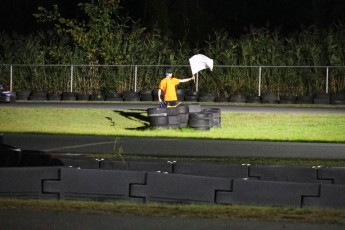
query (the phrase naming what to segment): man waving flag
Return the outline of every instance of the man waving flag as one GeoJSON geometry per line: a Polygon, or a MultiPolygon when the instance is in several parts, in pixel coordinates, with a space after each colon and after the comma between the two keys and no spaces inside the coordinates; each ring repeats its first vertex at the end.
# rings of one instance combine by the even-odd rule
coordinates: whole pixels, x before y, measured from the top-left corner
{"type": "Polygon", "coordinates": [[[192,72],[193,75],[200,71],[201,70],[209,68],[212,72],[213,68],[213,59],[211,59],[206,56],[201,54],[197,54],[197,55],[192,56],[189,60],[192,72]]]}

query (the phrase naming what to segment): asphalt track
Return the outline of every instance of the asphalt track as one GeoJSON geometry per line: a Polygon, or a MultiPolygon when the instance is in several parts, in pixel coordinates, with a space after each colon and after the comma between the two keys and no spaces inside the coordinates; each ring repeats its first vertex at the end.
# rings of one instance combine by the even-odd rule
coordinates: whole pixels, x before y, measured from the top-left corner
{"type": "MultiPolygon", "coordinates": [[[[293,142],[246,141],[222,140],[188,139],[122,137],[110,136],[70,135],[21,134],[4,133],[2,138],[4,143],[28,150],[38,150],[53,153],[90,153],[113,154],[117,152],[117,148],[122,147],[125,154],[130,155],[172,156],[209,157],[273,157],[296,158],[312,158],[345,159],[345,143],[315,143],[293,142]],[[116,147],[114,151],[115,141],[116,147]]],[[[261,106],[218,104],[201,104],[202,108],[218,107],[223,112],[284,113],[344,114],[345,121],[345,107],[333,106],[307,107],[281,106],[261,106]]],[[[15,107],[46,107],[69,108],[97,108],[119,110],[134,109],[145,110],[148,108],[158,106],[153,103],[96,103],[30,102],[18,103],[1,104],[0,106],[15,107]]]]}

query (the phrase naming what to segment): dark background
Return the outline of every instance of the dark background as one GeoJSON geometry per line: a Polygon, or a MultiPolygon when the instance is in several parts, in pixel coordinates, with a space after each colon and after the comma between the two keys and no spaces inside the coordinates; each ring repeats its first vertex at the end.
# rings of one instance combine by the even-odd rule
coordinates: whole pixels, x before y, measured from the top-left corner
{"type": "MultiPolygon", "coordinates": [[[[227,31],[231,37],[238,37],[248,32],[250,27],[254,27],[259,28],[264,27],[272,31],[277,31],[283,35],[287,35],[299,31],[304,28],[312,25],[316,25],[320,28],[327,28],[336,22],[340,21],[344,21],[345,9],[345,0],[122,0],[120,3],[122,7],[120,14],[124,16],[129,16],[135,20],[140,20],[143,26],[149,29],[158,28],[173,39],[190,41],[198,41],[205,40],[216,31],[227,31]]],[[[45,29],[42,24],[38,24],[32,14],[37,11],[38,6],[50,7],[54,4],[58,4],[63,13],[63,16],[73,18],[81,16],[77,6],[77,2],[91,2],[86,0],[2,0],[0,4],[0,31],[12,32],[15,31],[21,34],[27,34],[40,29],[45,29]]]]}

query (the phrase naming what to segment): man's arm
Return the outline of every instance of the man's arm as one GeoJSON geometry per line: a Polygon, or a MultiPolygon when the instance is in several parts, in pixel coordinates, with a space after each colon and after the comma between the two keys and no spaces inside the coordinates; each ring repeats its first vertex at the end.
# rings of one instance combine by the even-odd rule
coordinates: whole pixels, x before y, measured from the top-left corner
{"type": "Polygon", "coordinates": [[[158,98],[159,102],[162,102],[161,98],[161,94],[162,90],[160,89],[158,89],[158,98]]]}
{"type": "Polygon", "coordinates": [[[195,80],[195,77],[194,74],[191,78],[181,79],[178,81],[182,83],[185,82],[189,82],[187,81],[195,80]]]}

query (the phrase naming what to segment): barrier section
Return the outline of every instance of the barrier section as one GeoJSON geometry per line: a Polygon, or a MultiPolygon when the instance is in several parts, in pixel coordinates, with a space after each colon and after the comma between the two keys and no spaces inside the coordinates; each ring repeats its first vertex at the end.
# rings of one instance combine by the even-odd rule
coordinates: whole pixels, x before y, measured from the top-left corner
{"type": "Polygon", "coordinates": [[[100,161],[100,168],[103,169],[124,170],[134,171],[153,172],[161,172],[172,173],[172,164],[168,163],[165,161],[128,161],[112,160],[106,159],[102,161],[100,161]]]}
{"type": "Polygon", "coordinates": [[[106,200],[130,200],[129,193],[130,184],[145,184],[145,173],[141,172],[120,171],[110,170],[77,169],[71,168],[62,168],[61,173],[60,180],[56,180],[44,181],[43,186],[43,191],[46,193],[58,194],[60,199],[97,200],[103,201],[106,200]]]}
{"type": "Polygon", "coordinates": [[[344,208],[345,206],[345,196],[344,198],[345,190],[345,185],[322,184],[321,184],[320,187],[320,193],[318,197],[304,197],[303,201],[303,205],[304,207],[308,207],[337,208],[344,208]]]}
{"type": "Polygon", "coordinates": [[[231,179],[208,177],[204,177],[185,175],[168,174],[158,173],[148,173],[147,178],[147,185],[132,185],[131,190],[131,196],[136,197],[143,197],[148,202],[166,202],[189,203],[215,203],[215,192],[221,190],[230,191],[231,187],[231,179]]]}
{"type": "Polygon", "coordinates": [[[345,168],[337,167],[339,168],[319,168],[318,171],[318,178],[321,180],[330,180],[332,184],[340,184],[345,185],[345,168]]]}
{"type": "Polygon", "coordinates": [[[257,165],[253,165],[249,167],[249,176],[260,180],[273,181],[297,182],[306,183],[318,183],[320,182],[317,177],[317,169],[313,168],[300,167],[290,166],[277,166],[257,165]]]}
{"type": "Polygon", "coordinates": [[[318,196],[318,184],[301,183],[279,182],[269,181],[251,180],[247,180],[235,179],[233,185],[233,190],[230,192],[221,191],[217,192],[216,197],[216,203],[221,204],[234,204],[257,205],[268,205],[289,206],[302,207],[302,197],[307,196],[318,196]]]}
{"type": "Polygon", "coordinates": [[[45,194],[42,190],[42,183],[47,180],[59,180],[59,167],[37,167],[39,168],[32,167],[28,168],[24,167],[19,168],[0,168],[0,196],[6,196],[20,198],[58,198],[57,194],[45,194]]]}
{"type": "Polygon", "coordinates": [[[248,166],[246,165],[224,164],[200,163],[175,163],[174,166],[174,170],[173,172],[177,174],[184,174],[202,176],[216,177],[229,178],[247,178],[248,176],[248,166]]]}

